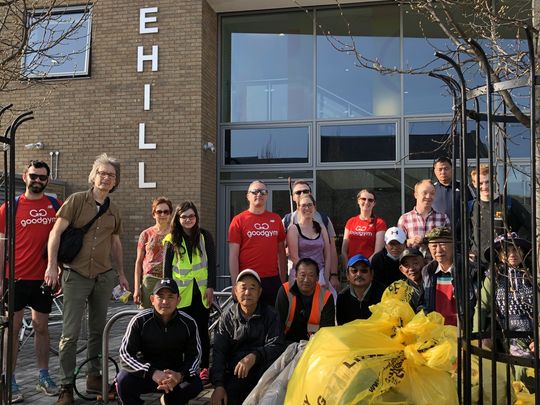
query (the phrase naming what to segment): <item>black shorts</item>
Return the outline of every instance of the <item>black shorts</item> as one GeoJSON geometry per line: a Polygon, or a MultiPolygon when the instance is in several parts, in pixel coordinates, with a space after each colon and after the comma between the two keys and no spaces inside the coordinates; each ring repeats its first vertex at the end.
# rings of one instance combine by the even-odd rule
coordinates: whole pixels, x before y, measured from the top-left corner
{"type": "MultiPolygon", "coordinates": [[[[52,305],[52,298],[51,294],[43,293],[41,286],[43,284],[43,280],[16,280],[14,283],[14,312],[18,312],[28,306],[38,312],[47,314],[51,313],[52,305]]],[[[7,287],[9,281],[5,280],[5,286],[7,287]]],[[[6,295],[6,307],[8,302],[8,295],[6,295]]]]}

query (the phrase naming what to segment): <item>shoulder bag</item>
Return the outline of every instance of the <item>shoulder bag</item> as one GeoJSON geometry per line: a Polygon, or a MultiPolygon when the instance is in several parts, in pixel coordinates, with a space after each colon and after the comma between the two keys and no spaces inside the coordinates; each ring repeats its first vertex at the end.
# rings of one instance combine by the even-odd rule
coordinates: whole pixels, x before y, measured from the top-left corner
{"type": "Polygon", "coordinates": [[[110,201],[108,196],[100,208],[98,212],[87,224],[80,228],[77,228],[70,225],[62,232],[57,258],[58,262],[63,263],[71,263],[76,257],[82,248],[84,236],[86,233],[97,219],[106,212],[109,207],[110,201]]]}

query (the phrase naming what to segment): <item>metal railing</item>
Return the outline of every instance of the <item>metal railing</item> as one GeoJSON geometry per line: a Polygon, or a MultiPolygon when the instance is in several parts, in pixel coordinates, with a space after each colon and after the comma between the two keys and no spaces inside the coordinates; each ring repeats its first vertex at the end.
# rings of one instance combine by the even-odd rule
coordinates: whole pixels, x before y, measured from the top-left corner
{"type": "MultiPolygon", "coordinates": [[[[429,74],[443,81],[448,87],[454,99],[454,117],[457,124],[452,133],[453,191],[456,198],[456,178],[461,177],[462,191],[452,216],[454,227],[460,221],[459,232],[454,232],[454,263],[462,263],[456,273],[455,288],[460,290],[458,306],[459,321],[458,364],[458,392],[461,404],[469,404],[475,401],[483,404],[488,397],[494,405],[505,399],[507,404],[512,403],[514,394],[512,383],[516,379],[515,366],[522,366],[535,370],[533,383],[529,382],[528,388],[535,393],[535,403],[540,405],[540,386],[538,346],[539,330],[537,240],[537,211],[536,202],[537,184],[536,151],[535,86],[539,81],[535,74],[535,59],[532,29],[525,27],[529,52],[529,77],[494,83],[492,81],[490,61],[479,43],[471,39],[466,42],[480,59],[479,65],[485,77],[486,85],[473,89],[468,89],[460,64],[447,55],[436,52],[436,56],[446,61],[455,72],[457,79],[436,73],[429,74]],[[519,122],[516,117],[494,107],[494,99],[498,93],[520,87],[528,87],[530,92],[530,129],[531,133],[530,158],[531,165],[530,210],[530,238],[533,246],[525,273],[532,288],[531,329],[517,332],[509,323],[509,304],[511,291],[509,285],[508,264],[497,263],[494,241],[495,235],[518,230],[509,228],[511,211],[508,207],[508,177],[510,162],[505,138],[503,137],[503,154],[496,153],[494,130],[496,126],[504,130],[506,124],[519,122]],[[476,184],[480,186],[480,162],[479,139],[481,122],[486,125],[488,150],[487,163],[490,182],[488,208],[482,212],[489,217],[489,226],[482,228],[480,203],[471,205],[463,191],[468,177],[468,155],[466,136],[476,136],[475,148],[476,184]],[[525,337],[531,339],[536,350],[529,351],[526,356],[509,352],[509,341],[525,337]],[[490,280],[488,309],[490,313],[488,328],[480,322],[484,314],[478,301],[485,298],[482,291],[484,277],[490,280]],[[467,133],[467,119],[476,121],[476,132],[467,133]],[[473,395],[472,376],[478,372],[478,384],[473,395]],[[500,397],[496,388],[504,383],[505,398],[500,397]],[[489,248],[486,261],[481,247],[487,244],[489,248]],[[485,112],[480,111],[480,100],[485,97],[485,112]],[[498,182],[494,181],[498,168],[501,175],[498,182]],[[466,108],[468,102],[475,105],[473,109],[466,108]],[[503,224],[501,229],[496,225],[495,220],[503,224]],[[472,323],[475,314],[478,318],[478,323],[472,323]],[[485,341],[491,341],[491,347],[486,346],[485,341]],[[494,190],[499,183],[499,194],[494,190]]],[[[478,191],[476,198],[481,199],[478,191]]]]}

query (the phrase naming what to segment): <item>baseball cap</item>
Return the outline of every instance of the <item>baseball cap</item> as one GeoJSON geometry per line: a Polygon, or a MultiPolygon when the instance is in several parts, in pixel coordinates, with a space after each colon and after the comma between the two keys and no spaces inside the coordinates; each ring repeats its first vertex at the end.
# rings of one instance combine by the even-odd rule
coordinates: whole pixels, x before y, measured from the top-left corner
{"type": "Polygon", "coordinates": [[[155,285],[152,295],[153,294],[157,294],[160,290],[165,288],[170,290],[173,294],[179,295],[179,292],[178,287],[176,283],[173,279],[169,278],[165,278],[161,280],[155,285]]]}
{"type": "Polygon", "coordinates": [[[384,238],[385,243],[387,244],[394,240],[399,242],[401,244],[405,243],[406,239],[406,235],[404,231],[400,228],[396,227],[391,227],[386,230],[384,238]]]}
{"type": "Polygon", "coordinates": [[[243,269],[238,275],[236,279],[236,282],[239,282],[241,279],[242,278],[246,276],[251,276],[255,278],[260,285],[262,285],[260,277],[256,271],[251,269],[243,269]]]}
{"type": "Polygon", "coordinates": [[[418,256],[423,258],[424,257],[420,250],[415,248],[406,248],[402,253],[399,258],[399,263],[402,264],[403,260],[408,257],[418,256]]]}
{"type": "Polygon", "coordinates": [[[361,254],[357,254],[349,259],[347,265],[349,267],[351,267],[355,265],[356,263],[361,262],[365,263],[366,264],[371,268],[371,264],[368,258],[367,258],[361,254]]]}

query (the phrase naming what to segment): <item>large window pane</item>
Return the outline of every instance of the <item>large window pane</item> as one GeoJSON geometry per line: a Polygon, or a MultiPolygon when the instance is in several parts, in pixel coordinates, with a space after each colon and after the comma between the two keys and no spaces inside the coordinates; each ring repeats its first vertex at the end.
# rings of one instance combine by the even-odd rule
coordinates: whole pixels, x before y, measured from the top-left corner
{"type": "Polygon", "coordinates": [[[289,127],[285,128],[280,127],[276,128],[263,128],[229,129],[225,130],[225,165],[252,164],[295,163],[307,163],[309,158],[308,154],[309,140],[309,127],[289,127]]]}
{"type": "Polygon", "coordinates": [[[359,210],[357,203],[356,196],[359,190],[366,188],[374,190],[377,198],[374,214],[383,218],[389,227],[395,225],[401,213],[401,186],[400,169],[373,169],[363,170],[355,169],[353,170],[322,170],[317,172],[317,201],[318,209],[328,214],[333,223],[340,240],[336,242],[339,251],[346,221],[351,217],[358,214],[359,210]]]}
{"type": "Polygon", "coordinates": [[[521,124],[515,123],[505,125],[500,130],[502,136],[506,135],[506,146],[509,156],[515,158],[522,157],[526,158],[530,157],[531,151],[531,145],[530,130],[521,124]]]}
{"type": "MultiPolygon", "coordinates": [[[[451,137],[452,129],[452,124],[450,120],[438,120],[433,121],[409,122],[408,129],[409,127],[409,160],[428,160],[432,161],[437,158],[443,156],[452,157],[452,141],[451,137]]],[[[474,122],[469,121],[467,125],[466,145],[467,157],[473,159],[476,155],[476,126],[474,122]]],[[[485,126],[481,126],[480,137],[480,146],[479,150],[481,159],[488,156],[487,140],[485,126]]]]}
{"type": "Polygon", "coordinates": [[[343,16],[338,9],[317,12],[317,37],[317,118],[343,118],[397,115],[401,113],[401,92],[399,75],[383,75],[373,69],[357,66],[356,54],[352,49],[353,43],[359,53],[373,61],[389,67],[400,67],[399,10],[398,5],[387,5],[343,9],[343,16]],[[332,34],[327,36],[328,31],[332,34]]]}
{"type": "Polygon", "coordinates": [[[422,15],[412,11],[405,6],[403,16],[403,43],[404,63],[403,68],[407,70],[411,69],[416,70],[420,69],[425,74],[404,74],[404,114],[440,113],[452,113],[452,98],[446,85],[440,80],[427,76],[428,71],[437,69],[443,65],[443,61],[434,56],[435,50],[453,49],[454,47],[437,25],[431,22],[422,15]]]}
{"type": "Polygon", "coordinates": [[[77,9],[58,9],[53,12],[50,17],[37,13],[32,16],[29,21],[30,29],[28,43],[28,49],[23,61],[23,76],[28,77],[54,77],[87,75],[89,71],[90,39],[90,15],[88,11],[77,9]]]}
{"type": "Polygon", "coordinates": [[[393,123],[379,123],[377,124],[339,125],[326,125],[320,127],[321,151],[321,162],[344,162],[367,161],[394,161],[396,158],[396,125],[393,123]]]}
{"type": "Polygon", "coordinates": [[[313,77],[313,25],[311,16],[301,12],[283,14],[253,15],[226,17],[222,19],[222,65],[223,69],[222,80],[222,121],[229,122],[292,120],[312,119],[313,103],[312,99],[313,77]]]}

